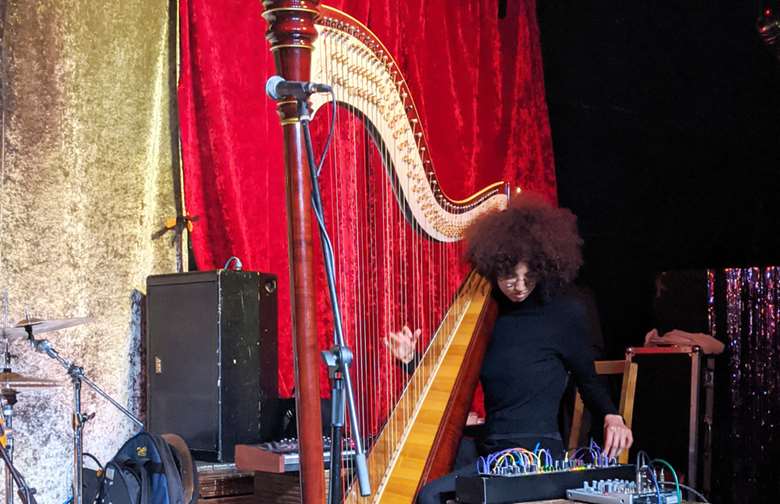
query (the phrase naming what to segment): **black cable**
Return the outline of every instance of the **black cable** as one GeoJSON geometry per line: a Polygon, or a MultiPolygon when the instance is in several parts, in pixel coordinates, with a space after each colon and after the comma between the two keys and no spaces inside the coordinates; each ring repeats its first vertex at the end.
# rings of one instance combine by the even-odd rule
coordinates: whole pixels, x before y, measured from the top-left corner
{"type": "MultiPolygon", "coordinates": [[[[709,504],[709,502],[704,495],[698,492],[698,491],[691,487],[683,484],[678,485],[686,490],[690,493],[694,494],[697,498],[701,499],[704,504],[709,504]]],[[[674,486],[677,485],[672,482],[664,482],[663,485],[674,486]]]]}
{"type": "Polygon", "coordinates": [[[106,469],[104,467],[96,457],[90,453],[86,452],[84,452],[82,457],[87,457],[93,460],[97,465],[102,472],[106,469]]]}
{"type": "Polygon", "coordinates": [[[337,102],[336,98],[335,91],[331,91],[332,101],[332,114],[331,123],[328,134],[319,163],[317,165],[316,175],[319,177],[321,172],[322,167],[327,153],[330,147],[331,143],[334,133],[336,121],[337,109],[337,102]]]}
{"type": "Polygon", "coordinates": [[[645,466],[655,487],[657,495],[657,504],[663,504],[663,502],[661,494],[661,490],[653,469],[649,466],[645,466]]]}
{"type": "MultiPolygon", "coordinates": [[[[346,347],[335,284],[335,267],[333,247],[326,228],[322,203],[319,187],[316,161],[309,126],[310,119],[306,103],[302,101],[299,105],[300,120],[303,132],[306,153],[311,179],[311,193],[312,207],[319,227],[331,308],[334,318],[334,336],[336,348],[342,349],[346,347]]],[[[365,464],[361,472],[361,459],[365,460],[364,452],[359,434],[357,412],[352,399],[352,388],[348,362],[343,360],[341,378],[344,382],[346,395],[355,443],[355,453],[358,466],[358,478],[362,496],[370,495],[370,491],[365,464]]],[[[339,471],[331,471],[332,478],[329,486],[328,503],[333,503],[334,496],[340,501],[339,491],[329,491],[338,486],[339,471]]],[[[335,451],[341,449],[341,442],[338,447],[331,447],[331,459],[333,460],[335,451]]],[[[322,163],[329,147],[329,139],[320,161],[322,163]]],[[[335,93],[334,96],[334,118],[335,116],[335,93]]],[[[330,133],[334,132],[333,121],[330,133]]]]}
{"type": "Polygon", "coordinates": [[[643,450],[641,450],[637,453],[636,458],[636,464],[637,468],[639,468],[645,466],[649,463],[650,459],[649,455],[643,450]]]}
{"type": "MultiPolygon", "coordinates": [[[[311,191],[312,207],[319,226],[322,245],[326,269],[326,275],[328,286],[331,307],[334,313],[334,319],[335,331],[339,339],[338,344],[344,345],[343,333],[341,323],[341,319],[336,290],[335,289],[335,279],[334,274],[335,268],[333,247],[326,228],[324,220],[324,214],[317,176],[313,146],[310,131],[308,125],[309,119],[301,119],[308,162],[312,179],[311,184],[311,191]]],[[[323,154],[323,160],[326,153],[326,150],[323,154]]]]}
{"type": "Polygon", "coordinates": [[[21,499],[27,504],[37,504],[37,503],[34,497],[34,492],[27,484],[23,476],[18,471],[13,464],[5,448],[0,444],[0,455],[5,464],[6,471],[9,471],[17,487],[17,493],[21,499]]]}

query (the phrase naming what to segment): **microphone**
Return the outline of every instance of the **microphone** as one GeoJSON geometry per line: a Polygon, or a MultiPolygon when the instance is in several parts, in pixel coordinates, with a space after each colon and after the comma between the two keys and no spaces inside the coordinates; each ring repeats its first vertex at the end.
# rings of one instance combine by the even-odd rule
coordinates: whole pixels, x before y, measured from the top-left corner
{"type": "Polygon", "coordinates": [[[300,81],[288,81],[277,75],[268,78],[266,85],[266,92],[269,97],[275,100],[278,100],[283,97],[288,96],[301,100],[307,99],[311,94],[323,92],[332,92],[332,87],[326,84],[300,81]]]}

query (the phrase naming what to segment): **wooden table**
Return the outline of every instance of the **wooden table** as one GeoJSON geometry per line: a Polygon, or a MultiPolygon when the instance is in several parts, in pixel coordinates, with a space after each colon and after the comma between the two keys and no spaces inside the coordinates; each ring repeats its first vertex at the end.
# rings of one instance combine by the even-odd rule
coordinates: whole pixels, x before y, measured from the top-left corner
{"type": "Polygon", "coordinates": [[[197,504],[255,504],[255,497],[254,474],[238,471],[233,464],[216,464],[198,463],[198,471],[200,491],[200,497],[197,504]]]}
{"type": "MultiPolygon", "coordinates": [[[[553,500],[535,501],[522,503],[525,504],[571,504],[579,501],[573,501],[565,499],[557,499],[553,500]]],[[[682,504],[700,504],[693,501],[687,501],[683,500],[682,504]]]]}
{"type": "MultiPolygon", "coordinates": [[[[200,487],[200,498],[197,504],[298,504],[300,500],[298,473],[275,473],[238,471],[232,464],[203,464],[199,467],[200,487]]],[[[572,504],[576,502],[565,499],[526,502],[522,504],[572,504]]],[[[683,501],[683,504],[697,504],[690,501],[683,501]]]]}

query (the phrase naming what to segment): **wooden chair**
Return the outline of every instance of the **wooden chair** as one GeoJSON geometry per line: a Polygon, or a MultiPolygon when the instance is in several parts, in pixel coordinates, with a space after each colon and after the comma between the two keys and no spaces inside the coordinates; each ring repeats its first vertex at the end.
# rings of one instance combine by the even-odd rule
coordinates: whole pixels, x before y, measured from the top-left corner
{"type": "MultiPolygon", "coordinates": [[[[638,364],[627,360],[615,360],[613,361],[594,361],[595,368],[597,375],[623,375],[620,401],[618,412],[623,418],[627,427],[631,429],[637,377],[638,364]]],[[[581,432],[584,409],[584,403],[578,391],[576,391],[575,401],[568,444],[569,449],[578,447],[581,432]]],[[[619,461],[622,465],[628,462],[628,451],[624,451],[619,457],[619,461]]]]}

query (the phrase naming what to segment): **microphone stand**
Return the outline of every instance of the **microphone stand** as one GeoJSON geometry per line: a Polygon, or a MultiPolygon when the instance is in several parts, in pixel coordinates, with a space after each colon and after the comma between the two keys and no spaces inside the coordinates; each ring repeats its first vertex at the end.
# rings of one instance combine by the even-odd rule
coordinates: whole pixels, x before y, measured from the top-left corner
{"type": "Polygon", "coordinates": [[[143,430],[144,426],[143,422],[112,398],[86,376],[83,368],[64,358],[56,351],[49,341],[44,339],[38,340],[34,338],[32,325],[26,325],[25,329],[28,334],[28,340],[36,352],[44,353],[57,362],[63,367],[71,378],[73,389],[74,406],[73,411],[73,455],[74,459],[73,468],[73,504],[83,504],[83,429],[87,421],[94,417],[94,413],[90,414],[83,413],[81,409],[81,394],[82,382],[86,384],[102,397],[113,405],[143,430]]]}
{"type": "Polygon", "coordinates": [[[371,492],[365,453],[361,440],[354,393],[349,370],[353,354],[344,340],[340,313],[335,286],[335,270],[333,249],[326,230],[317,176],[317,165],[315,159],[309,126],[310,120],[307,99],[297,97],[299,117],[302,127],[311,179],[312,204],[318,223],[323,253],[330,300],[334,319],[334,345],[330,350],[322,352],[323,359],[328,367],[330,379],[332,383],[331,410],[332,425],[331,430],[331,447],[328,504],[339,504],[343,499],[341,492],[341,465],[343,445],[345,402],[349,409],[351,429],[355,445],[355,461],[360,492],[361,496],[368,496],[371,492]]]}

